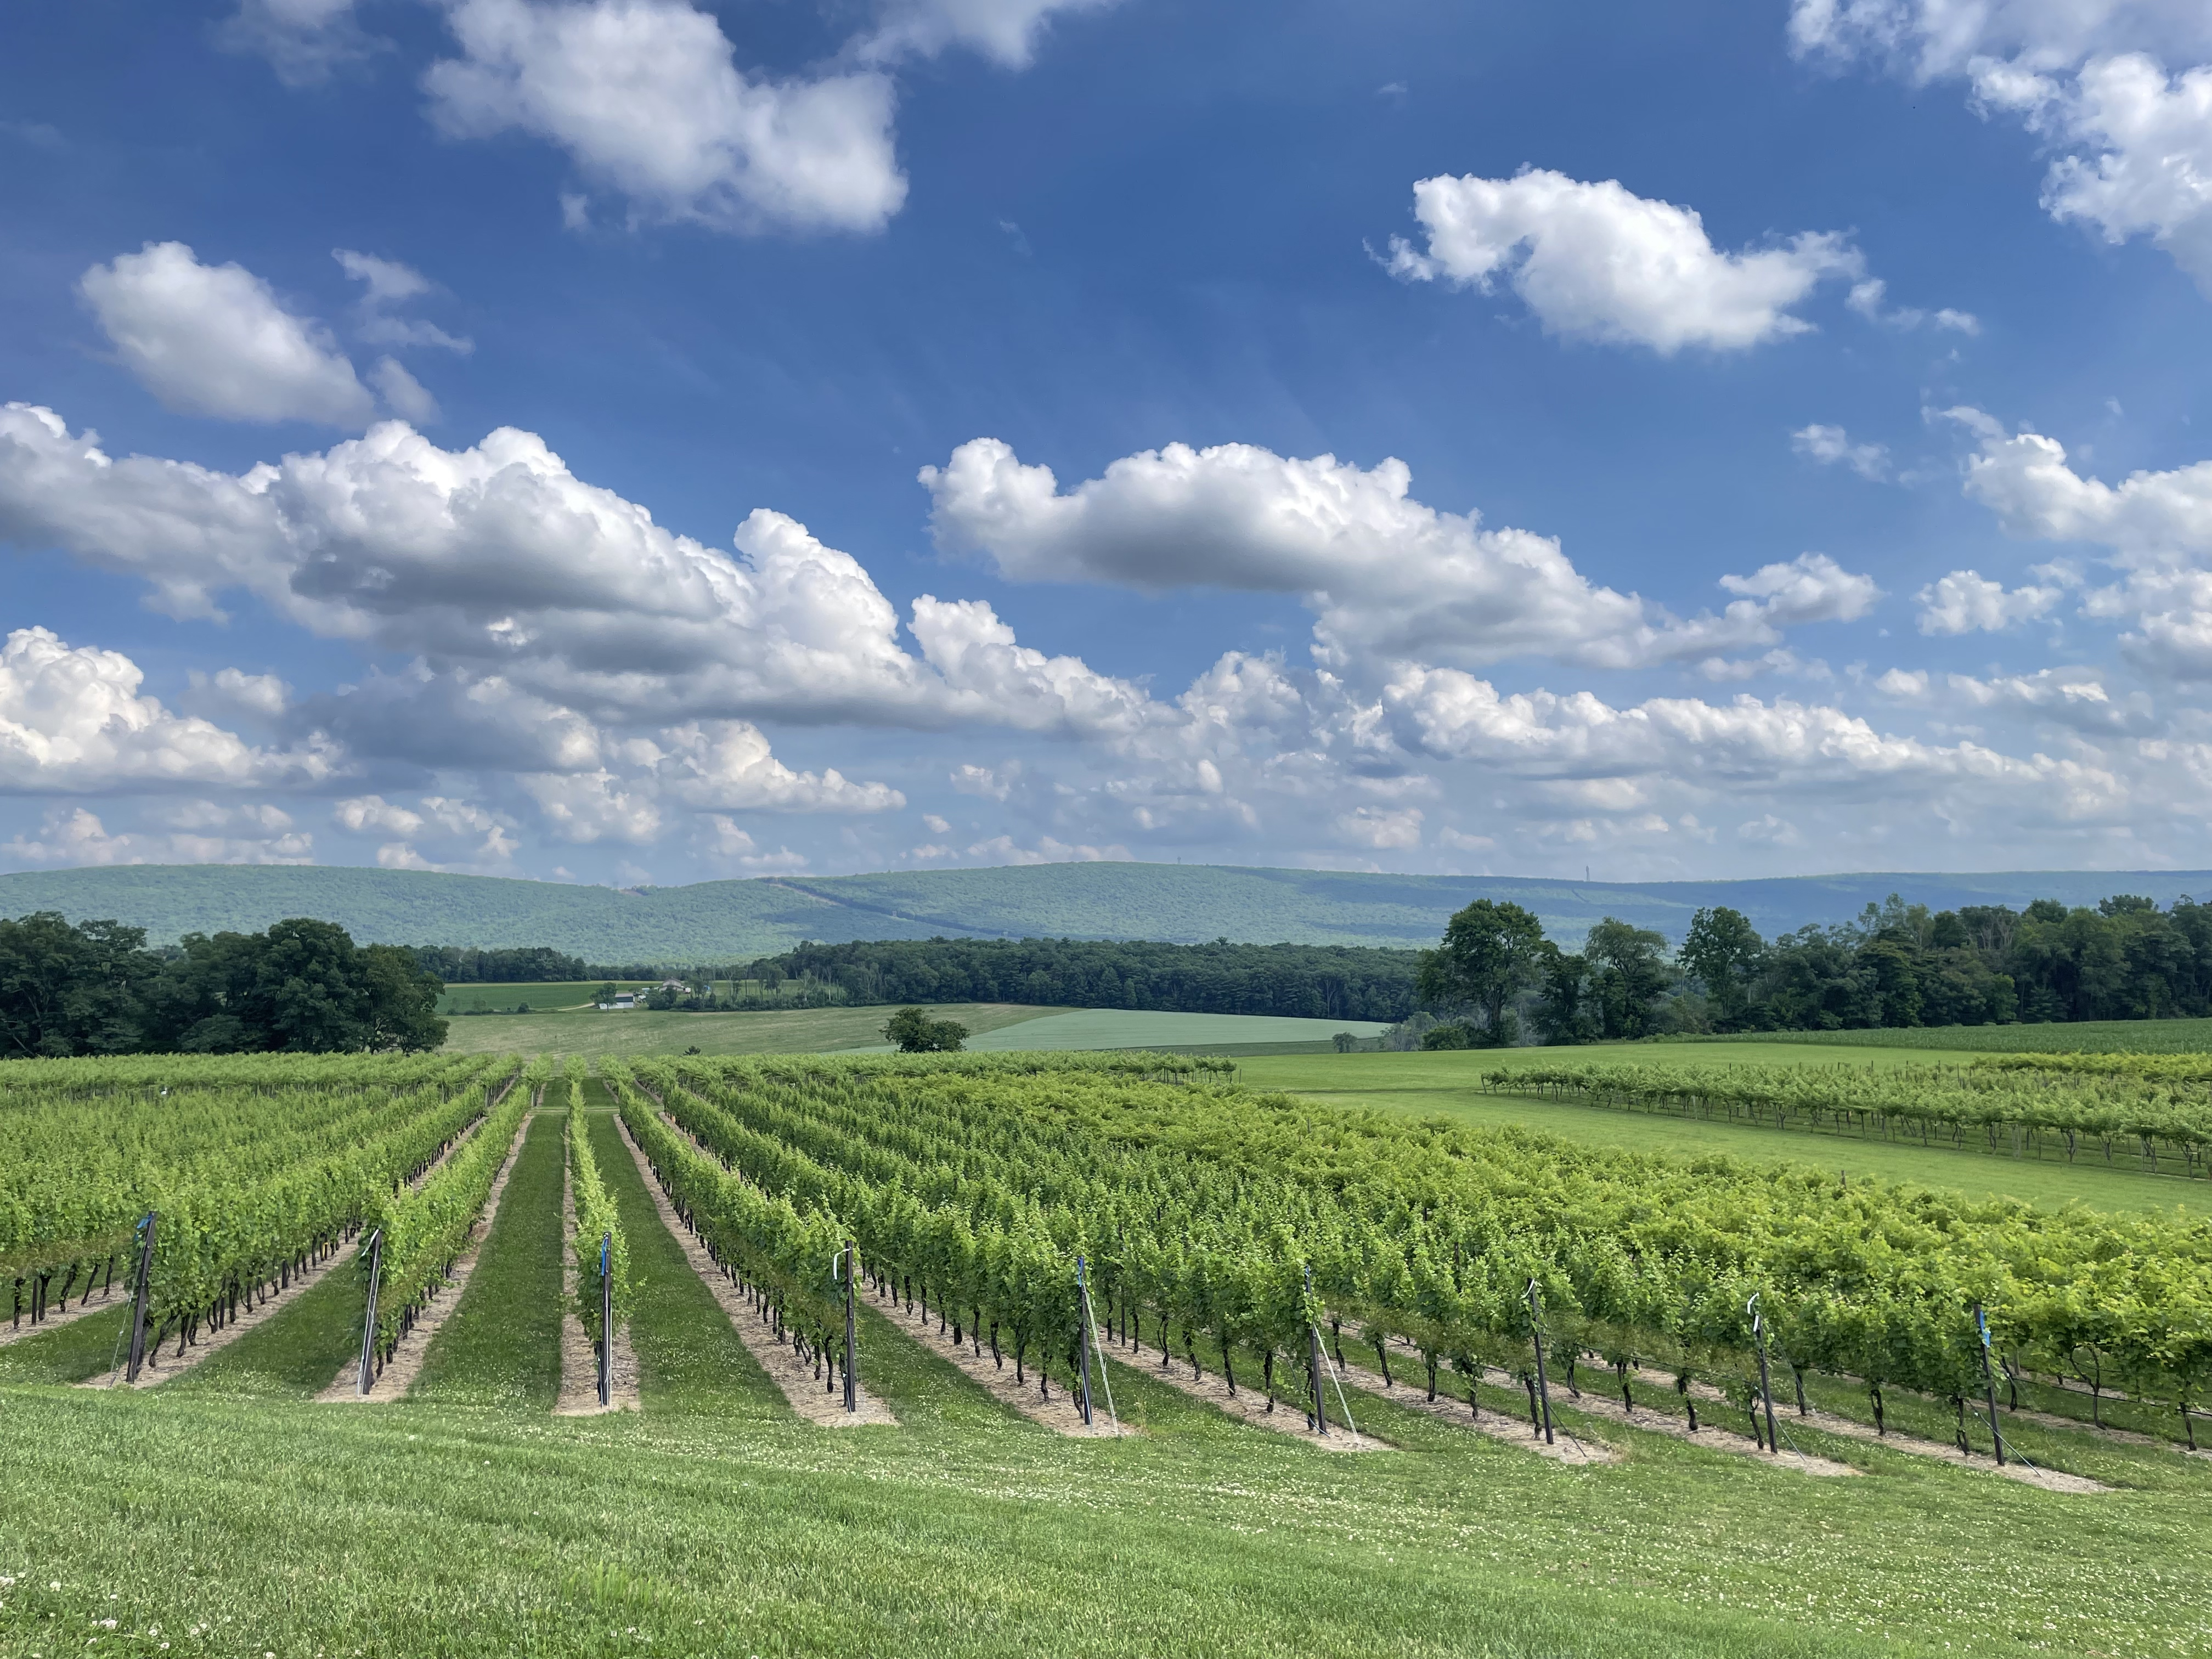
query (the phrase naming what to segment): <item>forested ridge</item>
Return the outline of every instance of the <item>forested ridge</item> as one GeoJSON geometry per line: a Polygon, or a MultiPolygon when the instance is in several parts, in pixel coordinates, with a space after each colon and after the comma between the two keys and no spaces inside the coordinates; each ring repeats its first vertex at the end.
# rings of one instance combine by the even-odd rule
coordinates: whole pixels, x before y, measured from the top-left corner
{"type": "Polygon", "coordinates": [[[936,939],[805,945],[754,964],[755,975],[814,980],[842,987],[855,1005],[1002,1000],[1042,1006],[1395,1021],[1412,1012],[1420,952],[1369,947],[1215,943],[1197,945],[1046,939],[1012,940],[936,939]]]}

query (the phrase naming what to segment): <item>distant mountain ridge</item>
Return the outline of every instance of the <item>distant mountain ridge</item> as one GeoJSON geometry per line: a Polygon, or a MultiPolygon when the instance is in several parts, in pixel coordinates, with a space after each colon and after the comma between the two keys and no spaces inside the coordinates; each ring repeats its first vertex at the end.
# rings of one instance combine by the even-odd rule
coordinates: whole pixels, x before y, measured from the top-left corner
{"type": "Polygon", "coordinates": [[[1893,892],[1936,908],[2053,897],[2073,906],[2124,892],[2168,902],[2181,895],[2212,896],[2212,871],[1849,874],[1751,880],[1613,884],[1509,877],[1410,876],[1208,866],[1098,863],[711,882],[635,891],[526,880],[339,866],[136,866],[0,874],[0,916],[52,908],[75,920],[112,918],[146,928],[155,943],[192,932],[255,931],[286,916],[313,915],[339,922],[362,942],[496,946],[545,945],[601,963],[733,960],[783,951],[800,942],[957,936],[1405,945],[1432,944],[1452,911],[1479,897],[1517,902],[1540,916],[1552,937],[1571,945],[1606,915],[1656,929],[1678,944],[1697,908],[1728,904],[1743,912],[1764,935],[1847,920],[1893,892]]]}

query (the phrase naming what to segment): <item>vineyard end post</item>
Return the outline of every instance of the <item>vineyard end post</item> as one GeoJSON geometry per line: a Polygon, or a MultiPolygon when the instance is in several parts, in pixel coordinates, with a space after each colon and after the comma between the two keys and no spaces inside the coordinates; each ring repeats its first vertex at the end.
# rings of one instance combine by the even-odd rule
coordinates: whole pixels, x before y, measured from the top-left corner
{"type": "Polygon", "coordinates": [[[1089,1328],[1085,1257],[1079,1253],[1076,1259],[1077,1281],[1076,1315],[1079,1328],[1079,1410],[1083,1423],[1087,1428],[1094,1424],[1090,1383],[1090,1362],[1091,1333],[1089,1328]]]}
{"type": "MultiPolygon", "coordinates": [[[[1324,1437],[1329,1434],[1324,1394],[1321,1385],[1322,1378],[1321,1345],[1317,1324],[1309,1316],[1310,1354],[1310,1378],[1318,1433],[1324,1437]]],[[[1307,1309],[1310,1315],[1311,1308],[1311,1270],[1309,1265],[1304,1270],[1307,1309]]]]}
{"type": "Polygon", "coordinates": [[[2003,1468],[2006,1462],[2005,1449],[1999,1422],[1995,1382],[1990,1362],[1990,1338],[1984,1309],[1978,1303],[1973,1310],[1979,1340],[1988,1414],[1997,1467],[2003,1468]]]}
{"type": "Polygon", "coordinates": [[[1547,1445],[1555,1443],[1553,1426],[1549,1404],[1548,1386],[1543,1350],[1543,1331],[1540,1320],[1540,1296],[1536,1280],[1532,1277],[1528,1282],[1526,1294],[1530,1311],[1533,1343],[1544,1437],[1547,1445]]]}
{"type": "Polygon", "coordinates": [[[374,1359],[383,1237],[382,1228],[374,1230],[368,1242],[368,1276],[357,1384],[357,1393],[364,1397],[371,1392],[374,1381],[374,1359]]]}
{"type": "Polygon", "coordinates": [[[854,1244],[848,1239],[844,1254],[845,1303],[844,1407],[848,1414],[858,1412],[858,1384],[855,1367],[856,1341],[854,1293],[856,1260],[854,1244]]]}
{"type": "Polygon", "coordinates": [[[1760,1390],[1765,1423],[1768,1455],[1779,1455],[1771,1395],[1769,1358],[1764,1331],[1763,1313],[1757,1309],[1760,1296],[1755,1292],[1746,1306],[1752,1317],[1752,1329],[1756,1341],[1759,1364],[1760,1390]]]}
{"type": "Polygon", "coordinates": [[[159,1212],[149,1211],[140,1224],[141,1236],[139,1256],[135,1279],[132,1323],[125,1377],[126,1382],[136,1383],[145,1357],[145,1329],[149,1297],[150,1269],[159,1212]]]}
{"type": "Polygon", "coordinates": [[[599,1404],[604,1407],[611,1404],[611,1371],[613,1330],[611,1317],[611,1232],[603,1233],[599,1262],[602,1292],[602,1330],[599,1360],[599,1404]]]}

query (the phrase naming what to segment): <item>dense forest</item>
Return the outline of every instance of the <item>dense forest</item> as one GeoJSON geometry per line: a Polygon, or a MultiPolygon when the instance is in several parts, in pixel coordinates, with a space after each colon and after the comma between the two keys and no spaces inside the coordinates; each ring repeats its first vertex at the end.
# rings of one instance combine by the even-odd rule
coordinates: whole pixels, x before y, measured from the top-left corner
{"type": "Polygon", "coordinates": [[[1196,945],[1066,939],[988,940],[938,939],[803,945],[753,965],[752,975],[769,980],[805,978],[842,987],[854,1005],[998,1001],[1059,1006],[1293,1016],[1356,1020],[1401,1020],[1413,1011],[1419,952],[1368,947],[1215,943],[1196,945]]]}
{"type": "Polygon", "coordinates": [[[574,983],[612,975],[578,957],[541,946],[495,949],[452,946],[424,945],[409,947],[416,964],[447,985],[473,983],[574,983]]]}
{"type": "Polygon", "coordinates": [[[444,1042],[448,1025],[434,1012],[443,986],[402,946],[356,945],[343,928],[307,918],[280,921],[261,933],[190,934],[175,946],[149,951],[143,930],[100,920],[73,925],[57,912],[40,912],[0,922],[0,1058],[155,1052],[337,1052],[434,1049],[444,1042]]]}
{"type": "Polygon", "coordinates": [[[1492,1046],[1523,1039],[1559,1043],[1683,1033],[1837,1030],[2193,1017],[2212,1015],[2212,907],[2182,897],[2163,910],[2151,899],[2120,895],[2072,909],[2054,900],[1936,911],[1893,897],[1845,924],[1806,927],[1765,940],[1741,913],[1723,906],[1698,910],[1677,949],[1660,933],[1607,917],[1590,930],[1580,951],[1563,951],[1521,907],[1480,901],[1455,915],[1441,946],[1422,957],[1421,997],[1425,1009],[1395,1035],[1399,1046],[1492,1046]]]}

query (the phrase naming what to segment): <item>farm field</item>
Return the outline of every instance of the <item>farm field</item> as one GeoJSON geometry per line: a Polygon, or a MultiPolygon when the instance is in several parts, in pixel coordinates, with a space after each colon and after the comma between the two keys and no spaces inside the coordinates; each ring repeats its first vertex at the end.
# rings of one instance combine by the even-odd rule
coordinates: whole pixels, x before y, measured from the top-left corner
{"type": "MultiPolygon", "coordinates": [[[[2008,1197],[2047,1207],[2078,1201],[2112,1212],[2185,1207],[2199,1213],[2212,1212],[2212,1188],[2202,1180],[2153,1176],[2087,1162],[2016,1160],[1981,1152],[1805,1133],[1760,1124],[1647,1114],[1486,1088],[1483,1073],[1598,1056],[1638,1061],[1740,1059],[1742,1063],[1816,1063],[1821,1051],[1803,1048],[1713,1045],[1681,1052],[1652,1044],[1593,1048],[1273,1056],[1239,1059],[1238,1079],[1250,1087],[1288,1091],[1331,1104],[1442,1117],[1472,1127],[1510,1127],[1535,1130],[1582,1145],[1687,1158],[1722,1152],[1753,1163],[1795,1163],[1836,1171],[1954,1188],[1974,1198],[2008,1197]]],[[[1876,1066],[1952,1062],[1955,1054],[1866,1048],[1836,1056],[1876,1066]]]]}
{"type": "MultiPolygon", "coordinates": [[[[588,1006],[576,1011],[455,1019],[442,1053],[551,1054],[677,1054],[695,1045],[707,1054],[834,1052],[882,1046],[881,1028],[892,1010],[887,1007],[840,1007],[722,1013],[684,1013],[636,1010],[604,1013],[588,1006]]],[[[1005,1004],[931,1005],[931,1016],[957,1020],[978,1034],[1064,1011],[1005,1004]]]]}
{"type": "MultiPolygon", "coordinates": [[[[203,1324],[156,1388],[69,1388],[106,1369],[124,1307],[0,1344],[0,1401],[12,1431],[0,1515],[0,1653],[418,1654],[1361,1654],[1534,1656],[2171,1653],[2212,1646],[2212,1461],[2187,1457],[2161,1362],[2143,1358],[2095,1431],[2084,1399],[2050,1385],[2053,1326],[2037,1287],[2088,1254],[2112,1261],[2099,1294],[2198,1331],[2179,1285],[2203,1285],[2212,1243],[2170,1222],[2122,1235],[2089,1212],[2029,1220],[1952,1206],[1954,1232],[1927,1230],[1912,1189],[1817,1184],[1463,1130],[1448,1158],[1397,1117],[1316,1107],[1288,1118],[1200,1058],[1036,1055],[600,1060],[590,1074],[495,1057],[343,1062],[384,1087],[347,1090],[339,1062],[197,1060],[212,1110],[159,1144],[167,1194],[201,1182],[231,1202],[325,1168],[434,1115],[442,1142],[374,1165],[350,1206],[295,1221],[271,1206],[260,1253],[187,1232],[157,1256],[155,1307],[203,1324]],[[562,1416],[577,1380],[557,1331],[562,1238],[580,1248],[605,1227],[623,1238],[637,1409],[562,1416]],[[1836,1246],[1881,1224],[1910,1271],[1861,1313],[1885,1328],[1887,1441],[1875,1440],[1852,1331],[1773,1243],[1833,1212],[1836,1246]],[[860,1241],[860,1381],[896,1425],[824,1428],[794,1409],[792,1360],[815,1342],[834,1385],[841,1304],[824,1243],[860,1241]],[[299,1291],[260,1278],[381,1226],[387,1279],[379,1349],[386,1379],[420,1368],[388,1404],[319,1401],[357,1357],[364,1306],[358,1257],[299,1291]],[[1954,1287],[1980,1274],[2001,1352],[2025,1367],[2007,1441],[2045,1474],[1999,1478],[1977,1395],[1957,1418],[1945,1397],[1972,1328],[1954,1287]],[[1099,1335],[1089,1360],[1126,1437],[1073,1436],[1074,1251],[1086,1249],[1099,1335]],[[1773,1318],[1783,1455],[1751,1446],[1745,1289],[1758,1286],[1773,1318]],[[1527,1428],[1525,1276],[1541,1279],[1554,1427],[1589,1462],[1544,1455],[1527,1428]],[[251,1085],[281,1077],[284,1119],[332,1126],[269,1148],[252,1183],[216,1178],[253,1126],[251,1085]],[[1346,1166],[1374,1182],[1442,1181],[1443,1207],[1413,1233],[1324,1174],[1346,1166]],[[1325,1401],[1343,1445],[1348,1403],[1366,1451],[1330,1451],[1307,1428],[1309,1337],[1343,1353],[1325,1401]],[[655,1182],[784,1339],[723,1313],[655,1182]],[[1683,1247],[1723,1217],[1742,1252],[1725,1283],[1708,1286],[1683,1247]],[[263,1321],[214,1353],[210,1297],[265,1301],[263,1321]],[[461,1288],[415,1301],[417,1267],[474,1261],[461,1288]],[[910,1316],[915,1303],[967,1323],[972,1359],[910,1316]],[[931,1184],[931,1161],[957,1143],[971,1202],[931,1184]],[[1132,1233],[1121,1194],[1141,1192],[1180,1224],[1132,1233]],[[2038,1249],[1988,1279],[2007,1230],[2026,1224],[2038,1249]],[[1644,1365],[1626,1421],[1609,1352],[1644,1365]],[[1646,1264],[1640,1290],[1606,1266],[1616,1239],[1646,1264]],[[1812,1364],[1801,1418],[1782,1344],[1812,1364]],[[1026,1221],[994,1195],[1020,1189],[1040,1200],[1026,1221]],[[1025,1351],[1027,1388],[1002,1387],[1025,1351]]],[[[10,1164],[0,1180],[35,1198],[100,1176],[123,1212],[147,1189],[128,1161],[104,1160],[70,1095],[143,1113],[155,1071],[129,1060],[0,1067],[13,1128],[52,1119],[82,1157],[10,1164]]],[[[58,1211],[0,1205],[0,1260],[55,1274],[72,1242],[25,1219],[58,1211]]],[[[1468,1054],[1328,1057],[1429,1065],[1468,1054]]]]}
{"type": "Polygon", "coordinates": [[[1741,1046],[1765,1048],[1802,1045],[1873,1051],[1893,1048],[1985,1053],[2057,1052],[2194,1053],[2212,1050],[2212,1018],[2172,1018],[1972,1026],[1895,1028],[1830,1032],[1786,1032],[1671,1040],[1650,1047],[1715,1054],[1741,1046]]]}
{"type": "Polygon", "coordinates": [[[977,1052],[1039,1052],[1143,1048],[1185,1051],[1248,1044],[1327,1044],[1339,1030],[1369,1038],[1388,1028],[1384,1023],[1283,1017],[1114,1010],[1048,1011],[1036,1018],[982,1031],[967,1042],[966,1048],[977,1052]]]}

